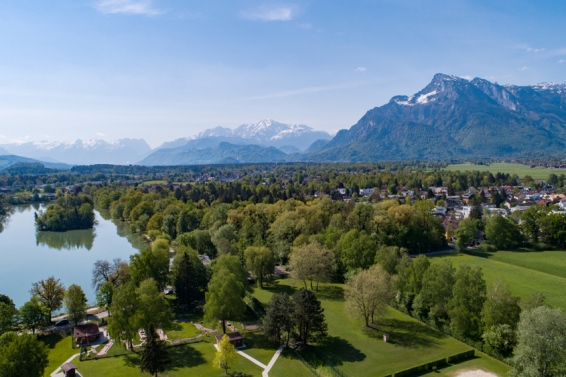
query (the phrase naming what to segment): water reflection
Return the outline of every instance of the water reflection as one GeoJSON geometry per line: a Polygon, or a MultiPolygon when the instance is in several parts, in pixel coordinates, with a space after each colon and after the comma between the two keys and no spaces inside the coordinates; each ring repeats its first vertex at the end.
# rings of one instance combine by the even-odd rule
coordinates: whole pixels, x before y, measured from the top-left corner
{"type": "Polygon", "coordinates": [[[99,209],[97,208],[101,217],[105,220],[111,221],[116,227],[116,231],[118,236],[122,237],[127,239],[130,244],[138,250],[142,250],[147,247],[145,240],[138,234],[131,232],[130,227],[128,222],[114,219],[112,219],[111,215],[109,210],[99,209]]]}
{"type": "Polygon", "coordinates": [[[63,232],[58,232],[44,231],[36,232],[36,245],[47,246],[51,248],[60,250],[64,249],[68,250],[86,248],[87,250],[91,250],[93,246],[96,233],[94,229],[89,229],[85,230],[74,230],[63,232]]]}

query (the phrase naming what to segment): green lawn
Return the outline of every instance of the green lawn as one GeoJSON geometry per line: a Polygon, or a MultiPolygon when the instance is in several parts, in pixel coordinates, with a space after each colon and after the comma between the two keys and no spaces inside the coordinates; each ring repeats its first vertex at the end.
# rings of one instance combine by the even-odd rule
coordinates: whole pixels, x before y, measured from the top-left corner
{"type": "Polygon", "coordinates": [[[472,359],[456,364],[441,368],[436,372],[432,372],[419,375],[420,376],[437,377],[439,376],[454,377],[458,371],[469,369],[467,370],[479,369],[490,372],[499,374],[501,376],[506,376],[510,369],[507,365],[497,361],[490,357],[480,352],[476,351],[476,357],[472,359]]]}
{"type": "Polygon", "coordinates": [[[497,252],[487,258],[482,254],[478,253],[470,254],[449,254],[430,257],[433,263],[437,263],[445,259],[450,259],[455,267],[465,264],[481,267],[486,281],[488,285],[497,279],[502,279],[509,283],[512,293],[518,296],[523,300],[528,300],[534,292],[538,291],[543,293],[549,305],[566,309],[566,278],[548,273],[566,266],[562,261],[564,257],[560,252],[538,252],[542,260],[536,261],[536,253],[520,252],[497,252]],[[545,257],[550,258],[544,261],[545,257]],[[533,262],[529,266],[529,261],[533,262]],[[556,266],[551,265],[556,262],[556,266]]]}
{"type": "MultiPolygon", "coordinates": [[[[208,377],[216,376],[220,377],[225,375],[224,370],[213,367],[213,362],[216,351],[212,343],[206,342],[196,343],[171,347],[170,351],[173,361],[168,370],[159,376],[167,377],[184,376],[199,376],[208,377]]],[[[138,353],[131,353],[125,356],[106,358],[97,360],[81,361],[75,360],[79,372],[86,377],[98,377],[115,376],[130,377],[149,376],[149,374],[142,374],[139,369],[140,357],[138,353]]],[[[259,367],[242,357],[238,357],[236,366],[231,370],[242,373],[246,376],[261,376],[262,371],[259,367]]]]}
{"type": "Polygon", "coordinates": [[[566,169],[550,169],[543,167],[530,168],[530,166],[521,164],[501,163],[493,163],[489,166],[483,165],[479,165],[468,163],[462,164],[452,164],[447,166],[444,170],[455,171],[488,171],[494,174],[498,172],[512,174],[517,174],[521,179],[526,175],[530,175],[536,180],[547,180],[550,173],[553,173],[559,175],[563,173],[566,174],[566,169]]]}
{"type": "MultiPolygon", "coordinates": [[[[300,352],[315,367],[322,369],[335,369],[346,376],[382,376],[399,371],[430,361],[446,357],[470,349],[470,347],[436,331],[393,309],[389,309],[384,317],[380,319],[374,328],[364,329],[361,323],[350,319],[344,310],[343,289],[341,285],[328,285],[321,287],[318,297],[322,300],[328,325],[329,335],[327,340],[300,352]],[[385,343],[382,339],[383,333],[389,333],[391,342],[385,343]]],[[[274,292],[285,292],[290,293],[294,290],[289,280],[278,280],[264,290],[255,290],[254,295],[265,304],[274,292]]],[[[484,364],[493,365],[493,371],[509,369],[506,365],[484,356],[478,359],[484,364]]],[[[279,376],[275,372],[282,369],[276,368],[271,376],[279,376]]],[[[289,359],[293,356],[290,350],[289,359]]]]}
{"type": "Polygon", "coordinates": [[[564,278],[566,278],[566,251],[561,250],[557,251],[505,251],[501,250],[494,253],[474,253],[473,255],[513,265],[530,269],[564,278]]]}
{"type": "Polygon", "coordinates": [[[173,322],[173,329],[165,332],[169,340],[172,340],[184,338],[191,338],[197,335],[202,333],[202,331],[197,330],[193,324],[189,322],[173,322]]]}
{"type": "Polygon", "coordinates": [[[64,336],[56,334],[46,336],[39,337],[37,338],[45,344],[49,350],[48,360],[49,360],[48,366],[44,372],[44,376],[47,377],[56,369],[60,366],[69,358],[73,355],[79,353],[79,349],[71,349],[71,338],[69,334],[64,336]]]}

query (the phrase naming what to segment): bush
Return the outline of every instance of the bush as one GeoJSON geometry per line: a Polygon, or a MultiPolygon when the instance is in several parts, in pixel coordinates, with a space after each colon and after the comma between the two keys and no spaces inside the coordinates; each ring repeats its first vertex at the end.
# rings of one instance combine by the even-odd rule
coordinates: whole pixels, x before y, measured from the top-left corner
{"type": "Polygon", "coordinates": [[[484,242],[483,242],[477,247],[478,251],[486,253],[492,253],[497,251],[498,250],[494,245],[484,242]]]}

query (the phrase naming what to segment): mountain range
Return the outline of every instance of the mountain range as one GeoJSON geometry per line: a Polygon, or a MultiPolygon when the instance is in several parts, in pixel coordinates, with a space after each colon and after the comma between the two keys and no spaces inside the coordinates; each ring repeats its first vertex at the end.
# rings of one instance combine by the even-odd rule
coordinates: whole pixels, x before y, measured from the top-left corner
{"type": "Polygon", "coordinates": [[[382,106],[371,109],[351,128],[339,131],[334,137],[323,131],[317,131],[305,125],[280,123],[273,120],[263,120],[254,124],[244,124],[234,129],[219,126],[192,136],[164,143],[153,151],[143,139],[123,139],[113,142],[99,140],[77,141],[73,143],[39,142],[0,145],[0,153],[18,155],[45,161],[79,164],[107,163],[112,164],[171,165],[297,161],[330,162],[334,161],[353,162],[385,160],[447,160],[452,159],[551,156],[564,156],[566,144],[566,83],[546,83],[526,86],[502,85],[479,78],[471,80],[455,76],[438,73],[425,88],[410,96],[398,95],[382,106]]]}
{"type": "Polygon", "coordinates": [[[296,158],[306,161],[362,161],[423,159],[438,160],[485,157],[531,156],[542,155],[563,155],[566,142],[566,83],[548,83],[529,86],[501,85],[479,78],[471,80],[444,74],[436,74],[433,79],[425,88],[411,96],[402,95],[393,97],[386,105],[369,110],[351,129],[339,131],[334,138],[320,149],[296,158]]]}

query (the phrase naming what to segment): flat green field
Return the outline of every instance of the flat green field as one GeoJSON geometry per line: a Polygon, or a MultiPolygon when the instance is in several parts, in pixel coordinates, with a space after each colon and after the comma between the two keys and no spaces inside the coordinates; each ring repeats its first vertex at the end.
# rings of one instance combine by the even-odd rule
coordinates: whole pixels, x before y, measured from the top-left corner
{"type": "Polygon", "coordinates": [[[512,293],[518,296],[523,300],[528,300],[534,292],[538,291],[543,293],[548,304],[555,307],[566,309],[566,279],[564,271],[560,271],[566,267],[566,252],[556,252],[552,251],[540,252],[520,252],[499,251],[494,253],[487,254],[474,252],[466,254],[449,254],[430,257],[433,263],[438,263],[445,259],[450,259],[455,267],[465,264],[481,267],[486,281],[488,285],[497,279],[502,279],[509,283],[512,293]]]}
{"type": "Polygon", "coordinates": [[[530,175],[536,180],[548,180],[549,174],[553,173],[559,175],[563,173],[566,174],[566,169],[550,169],[542,167],[538,167],[532,168],[529,166],[521,164],[501,163],[493,163],[489,166],[483,165],[479,165],[468,163],[462,164],[452,164],[447,166],[444,170],[455,171],[488,171],[494,174],[498,172],[512,174],[517,174],[521,179],[526,175],[530,175]]]}
{"type": "MultiPolygon", "coordinates": [[[[326,341],[301,351],[304,358],[323,372],[327,369],[334,369],[340,374],[348,376],[383,376],[427,362],[446,357],[470,349],[470,347],[436,331],[393,309],[389,309],[384,317],[380,319],[373,329],[365,329],[360,322],[352,320],[344,311],[343,287],[337,284],[322,286],[318,295],[322,302],[327,320],[329,337],[326,341]],[[382,338],[384,333],[390,333],[390,342],[385,343],[382,338]]],[[[261,301],[266,303],[274,292],[285,292],[290,293],[294,290],[289,280],[279,280],[264,290],[256,290],[253,294],[261,301]]],[[[471,361],[471,365],[477,365],[503,375],[509,370],[508,366],[484,355],[471,361]]],[[[279,376],[274,372],[280,369],[276,368],[269,376],[279,376]]]]}

